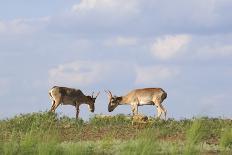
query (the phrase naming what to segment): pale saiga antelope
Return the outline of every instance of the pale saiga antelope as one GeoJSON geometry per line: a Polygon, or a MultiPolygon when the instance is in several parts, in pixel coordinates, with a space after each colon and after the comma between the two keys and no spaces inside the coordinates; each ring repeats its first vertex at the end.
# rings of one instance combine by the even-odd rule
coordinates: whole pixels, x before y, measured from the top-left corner
{"type": "Polygon", "coordinates": [[[94,97],[94,93],[93,91],[92,96],[88,96],[84,95],[82,91],[80,89],[76,89],[64,87],[55,86],[50,89],[49,94],[52,101],[52,106],[50,111],[55,112],[56,108],[61,104],[63,103],[63,105],[72,105],[76,107],[76,118],[78,118],[79,114],[79,106],[82,104],[88,104],[89,110],[92,112],[94,112],[95,108],[95,105],[94,104],[96,99],[100,92],[94,97]]]}
{"type": "Polygon", "coordinates": [[[107,91],[109,100],[108,111],[111,112],[119,105],[131,105],[131,107],[133,115],[137,115],[138,113],[138,106],[149,105],[153,105],[157,107],[157,111],[158,111],[157,117],[160,118],[163,113],[166,120],[166,116],[167,112],[163,106],[162,104],[163,100],[167,98],[167,94],[163,89],[159,88],[144,88],[142,89],[137,89],[130,91],[127,95],[118,97],[119,96],[113,96],[111,92],[109,90],[107,91]]]}

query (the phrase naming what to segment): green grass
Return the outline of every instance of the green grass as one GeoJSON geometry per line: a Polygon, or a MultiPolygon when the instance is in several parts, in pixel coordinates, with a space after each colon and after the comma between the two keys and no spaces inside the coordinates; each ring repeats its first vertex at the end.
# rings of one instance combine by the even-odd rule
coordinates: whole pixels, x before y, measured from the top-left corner
{"type": "Polygon", "coordinates": [[[93,117],[87,122],[85,122],[81,119],[77,120],[73,118],[63,117],[53,113],[43,112],[38,113],[24,114],[8,119],[0,120],[0,154],[8,155],[21,154],[39,154],[44,155],[49,154],[84,154],[89,155],[94,154],[98,155],[111,154],[119,154],[125,155],[132,154],[136,155],[163,154],[204,154],[211,153],[232,154],[232,121],[218,118],[206,118],[208,117],[179,120],[169,119],[166,121],[157,119],[149,118],[148,123],[136,124],[132,125],[132,119],[129,117],[124,115],[108,116],[105,117],[97,115],[93,117]]]}
{"type": "Polygon", "coordinates": [[[232,148],[232,127],[230,126],[226,127],[228,128],[224,128],[221,134],[220,145],[222,149],[222,150],[226,151],[227,150],[231,150],[232,148]]]}

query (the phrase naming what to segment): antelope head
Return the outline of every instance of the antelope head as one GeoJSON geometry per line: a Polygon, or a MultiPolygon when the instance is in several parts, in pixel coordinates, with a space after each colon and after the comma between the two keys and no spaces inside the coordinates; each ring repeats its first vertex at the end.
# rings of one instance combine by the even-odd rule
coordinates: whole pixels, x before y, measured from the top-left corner
{"type": "Polygon", "coordinates": [[[95,97],[94,96],[94,91],[91,96],[87,96],[88,100],[89,100],[88,103],[89,111],[94,112],[95,108],[95,101],[98,96],[100,93],[99,91],[95,97]]]}
{"type": "Polygon", "coordinates": [[[117,107],[122,99],[122,97],[113,96],[111,92],[108,90],[109,91],[104,91],[108,94],[109,102],[108,107],[108,111],[111,112],[117,107]]]}

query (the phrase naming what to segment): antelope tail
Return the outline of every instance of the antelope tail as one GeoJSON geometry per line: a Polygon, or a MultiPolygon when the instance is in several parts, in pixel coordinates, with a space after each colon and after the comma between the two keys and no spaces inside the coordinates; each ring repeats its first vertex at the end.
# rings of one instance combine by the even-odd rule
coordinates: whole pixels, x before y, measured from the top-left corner
{"type": "Polygon", "coordinates": [[[166,99],[167,98],[167,94],[163,89],[163,93],[161,97],[162,101],[166,99]]]}

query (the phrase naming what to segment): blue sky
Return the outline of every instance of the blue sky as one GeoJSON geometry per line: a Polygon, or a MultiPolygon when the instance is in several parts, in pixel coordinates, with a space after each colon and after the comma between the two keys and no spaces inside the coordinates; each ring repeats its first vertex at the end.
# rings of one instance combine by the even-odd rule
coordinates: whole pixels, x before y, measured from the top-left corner
{"type": "MultiPolygon", "coordinates": [[[[0,91],[1,104],[0,118],[12,117],[16,114],[49,110],[52,103],[48,96],[48,90],[54,85],[58,85],[82,89],[85,94],[89,94],[93,91],[102,91],[96,103],[96,114],[116,114],[121,113],[130,114],[130,106],[120,106],[111,113],[107,113],[107,97],[103,90],[108,89],[116,95],[122,95],[135,88],[152,87],[161,87],[168,92],[168,98],[164,101],[164,105],[168,111],[168,117],[185,118],[196,116],[224,117],[231,118],[232,100],[232,17],[231,12],[232,0],[177,0],[169,1],[149,0],[145,1],[139,0],[83,0],[77,1],[73,0],[45,1],[12,0],[6,1],[0,0],[0,91]]],[[[70,106],[60,106],[56,111],[75,118],[75,108],[70,106]]],[[[140,113],[151,116],[157,113],[154,106],[144,106],[138,109],[140,113]]],[[[94,114],[89,112],[87,106],[82,105],[80,114],[82,118],[86,119],[94,114]]]]}

